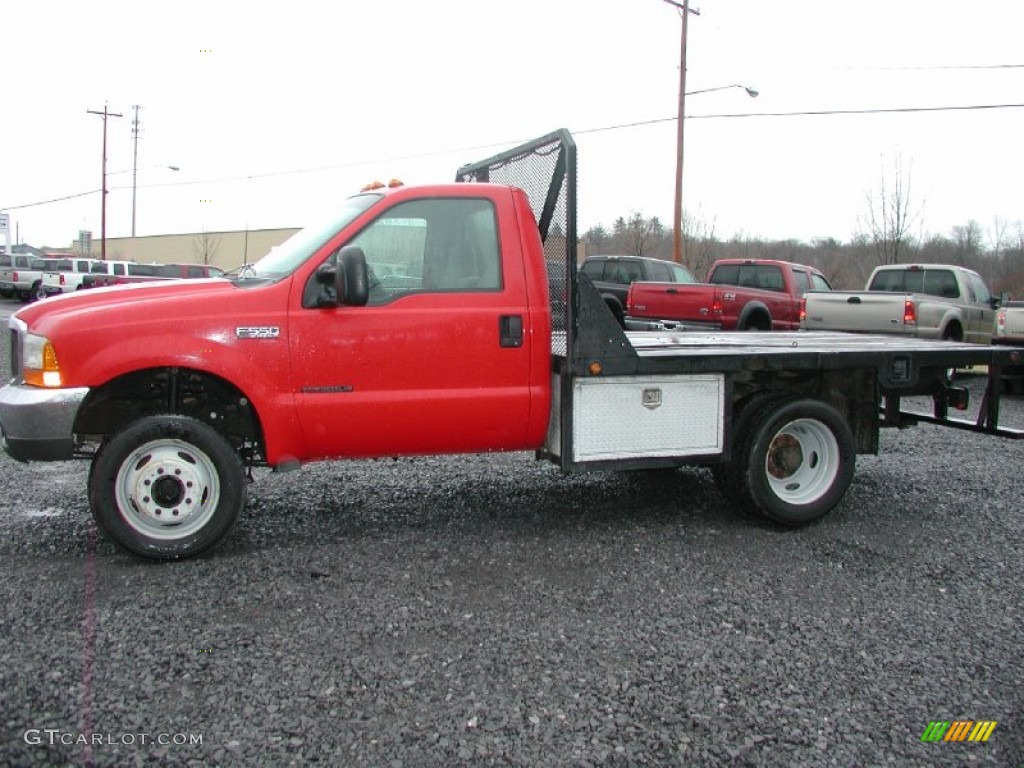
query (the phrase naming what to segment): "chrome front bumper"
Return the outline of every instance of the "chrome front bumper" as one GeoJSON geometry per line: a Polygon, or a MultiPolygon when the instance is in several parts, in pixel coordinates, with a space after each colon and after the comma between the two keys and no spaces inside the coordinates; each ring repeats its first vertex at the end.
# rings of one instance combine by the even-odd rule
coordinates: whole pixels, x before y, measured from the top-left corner
{"type": "Polygon", "coordinates": [[[10,384],[0,388],[0,444],[6,453],[18,461],[59,461],[73,458],[74,449],[73,426],[80,406],[90,388],[48,389],[16,384],[10,384]]]}

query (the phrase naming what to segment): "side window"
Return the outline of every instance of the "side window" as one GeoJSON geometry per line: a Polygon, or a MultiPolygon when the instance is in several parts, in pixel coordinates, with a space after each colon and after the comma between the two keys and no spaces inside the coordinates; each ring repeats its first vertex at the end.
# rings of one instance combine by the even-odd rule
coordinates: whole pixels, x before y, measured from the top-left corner
{"type": "Polygon", "coordinates": [[[492,203],[483,199],[453,198],[411,201],[394,206],[379,217],[349,243],[363,249],[370,272],[370,304],[384,304],[410,292],[471,292],[500,290],[502,286],[500,253],[498,243],[496,218],[492,203]]]}
{"type": "Polygon", "coordinates": [[[925,294],[943,297],[944,298],[960,298],[960,293],[955,276],[950,270],[926,270],[924,279],[923,290],[925,294]]]}
{"type": "Polygon", "coordinates": [[[793,270],[792,274],[797,291],[797,295],[802,296],[806,291],[810,289],[810,282],[807,273],[802,270],[793,270]]]}
{"type": "Polygon", "coordinates": [[[831,286],[828,282],[825,277],[817,273],[812,273],[811,277],[814,290],[831,290],[831,286]]]}
{"type": "Polygon", "coordinates": [[[696,281],[692,274],[683,267],[674,263],[666,263],[670,271],[672,281],[677,283],[688,284],[694,284],[696,281]]]}
{"type": "MultiPolygon", "coordinates": [[[[115,275],[125,275],[126,271],[126,266],[122,264],[115,264],[113,271],[115,275]]],[[[101,273],[103,270],[101,266],[101,273]]]]}
{"type": "Polygon", "coordinates": [[[603,260],[589,260],[583,264],[583,272],[593,281],[598,281],[602,280],[604,269],[606,262],[603,260]]]}
{"type": "Polygon", "coordinates": [[[990,292],[982,279],[977,274],[969,274],[968,276],[970,283],[973,287],[977,302],[983,304],[991,304],[992,297],[990,292]]]}
{"type": "Polygon", "coordinates": [[[672,281],[670,273],[667,264],[655,262],[649,262],[648,264],[651,281],[668,282],[672,281]]]}
{"type": "Polygon", "coordinates": [[[187,277],[192,278],[201,278],[206,276],[202,267],[198,266],[187,266],[187,277]]]}

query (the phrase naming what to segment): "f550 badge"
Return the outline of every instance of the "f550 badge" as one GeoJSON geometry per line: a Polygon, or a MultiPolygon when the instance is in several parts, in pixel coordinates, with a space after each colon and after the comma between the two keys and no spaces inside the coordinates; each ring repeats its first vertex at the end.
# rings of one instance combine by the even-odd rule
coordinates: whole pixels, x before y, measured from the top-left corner
{"type": "Polygon", "coordinates": [[[277,339],[280,335],[280,329],[276,326],[248,326],[244,327],[236,327],[236,337],[240,339],[277,339]]]}

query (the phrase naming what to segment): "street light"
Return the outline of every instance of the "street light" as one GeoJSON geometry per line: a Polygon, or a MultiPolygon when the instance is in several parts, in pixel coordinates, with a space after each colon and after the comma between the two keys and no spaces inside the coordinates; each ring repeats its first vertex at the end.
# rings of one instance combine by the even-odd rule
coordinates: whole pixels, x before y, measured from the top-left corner
{"type": "MultiPolygon", "coordinates": [[[[137,178],[137,171],[146,169],[138,169],[133,167],[131,171],[133,175],[132,184],[132,218],[131,235],[134,239],[136,232],[136,200],[137,178]]],[[[152,166],[152,168],[165,168],[175,172],[180,171],[180,167],[173,165],[166,165],[162,166],[152,166]]]]}
{"type": "Polygon", "coordinates": [[[688,92],[684,95],[693,95],[728,89],[733,88],[741,88],[752,98],[759,96],[759,92],[757,89],[740,84],[729,84],[731,85],[726,85],[703,89],[688,92]]]}

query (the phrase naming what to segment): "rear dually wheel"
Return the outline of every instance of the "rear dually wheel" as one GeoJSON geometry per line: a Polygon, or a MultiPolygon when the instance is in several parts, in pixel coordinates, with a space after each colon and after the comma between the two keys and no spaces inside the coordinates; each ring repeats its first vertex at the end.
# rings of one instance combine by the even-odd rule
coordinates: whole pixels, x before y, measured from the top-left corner
{"type": "Polygon", "coordinates": [[[805,524],[821,518],[839,503],[852,481],[856,453],[853,435],[846,421],[834,408],[823,402],[811,399],[796,399],[772,405],[764,409],[760,419],[753,428],[746,458],[745,478],[750,498],[761,512],[775,521],[790,525],[805,524]]]}

